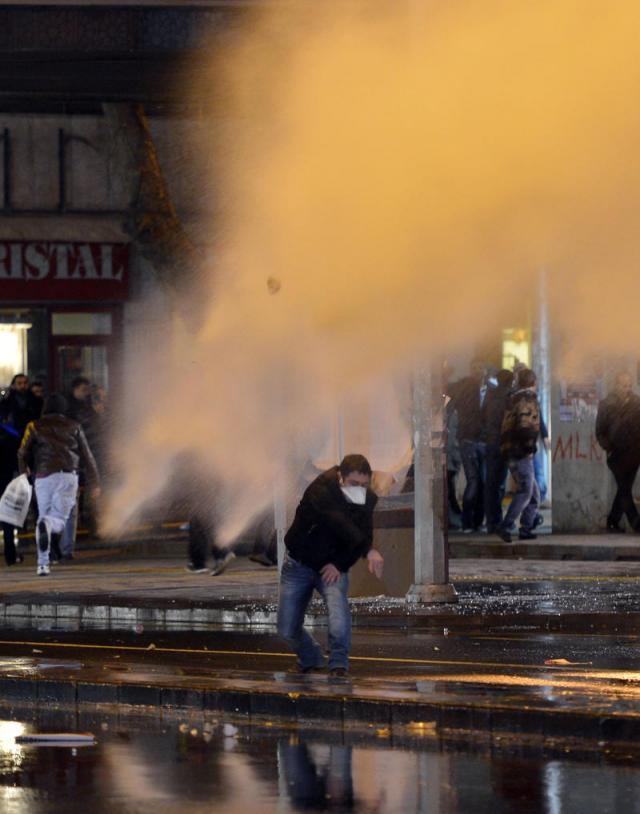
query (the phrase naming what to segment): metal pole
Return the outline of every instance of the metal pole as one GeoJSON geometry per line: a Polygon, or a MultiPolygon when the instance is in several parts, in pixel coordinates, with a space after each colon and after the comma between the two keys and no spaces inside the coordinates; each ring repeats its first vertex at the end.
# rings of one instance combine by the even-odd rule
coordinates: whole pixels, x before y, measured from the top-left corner
{"type": "Polygon", "coordinates": [[[444,402],[442,391],[440,370],[422,368],[415,375],[413,390],[414,470],[415,483],[414,512],[415,535],[414,540],[415,562],[414,583],[407,594],[407,602],[444,603],[457,602],[457,593],[449,581],[447,532],[448,522],[445,503],[446,497],[446,467],[444,402]]]}

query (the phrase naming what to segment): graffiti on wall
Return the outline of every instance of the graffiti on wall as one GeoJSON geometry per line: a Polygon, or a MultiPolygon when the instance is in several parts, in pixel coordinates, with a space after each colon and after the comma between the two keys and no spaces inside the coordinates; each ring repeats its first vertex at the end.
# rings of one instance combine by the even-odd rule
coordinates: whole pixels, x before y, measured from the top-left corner
{"type": "Polygon", "coordinates": [[[605,453],[599,445],[593,432],[589,433],[575,431],[568,434],[564,433],[558,436],[553,447],[552,459],[553,463],[560,461],[568,461],[600,463],[605,461],[605,453]]]}

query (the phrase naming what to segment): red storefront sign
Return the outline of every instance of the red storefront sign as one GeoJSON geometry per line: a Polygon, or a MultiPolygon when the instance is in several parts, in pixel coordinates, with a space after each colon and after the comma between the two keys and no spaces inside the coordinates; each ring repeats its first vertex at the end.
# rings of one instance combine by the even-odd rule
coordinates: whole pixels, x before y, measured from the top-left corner
{"type": "Polygon", "coordinates": [[[125,300],[128,295],[129,269],[129,244],[121,243],[26,241],[0,241],[0,301],[34,301],[125,300]]]}

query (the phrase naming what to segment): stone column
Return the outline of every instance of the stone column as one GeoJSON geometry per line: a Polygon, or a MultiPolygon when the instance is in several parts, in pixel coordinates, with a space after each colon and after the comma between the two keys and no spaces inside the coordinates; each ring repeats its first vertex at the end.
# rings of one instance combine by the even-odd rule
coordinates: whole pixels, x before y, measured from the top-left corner
{"type": "Polygon", "coordinates": [[[449,580],[448,559],[448,519],[446,485],[446,463],[444,407],[440,367],[435,365],[430,369],[425,367],[417,371],[414,381],[413,390],[414,475],[415,483],[415,535],[414,539],[415,563],[414,583],[407,594],[407,601],[418,603],[442,603],[457,602],[457,593],[449,580]]]}

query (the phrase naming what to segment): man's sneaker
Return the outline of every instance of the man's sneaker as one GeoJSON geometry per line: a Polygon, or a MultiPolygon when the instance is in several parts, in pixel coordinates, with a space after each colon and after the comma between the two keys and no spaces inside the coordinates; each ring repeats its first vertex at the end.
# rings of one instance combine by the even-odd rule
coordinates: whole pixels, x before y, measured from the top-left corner
{"type": "Polygon", "coordinates": [[[50,567],[47,565],[38,565],[37,568],[37,576],[48,576],[50,573],[50,567]]]}
{"type": "Polygon", "coordinates": [[[466,535],[474,533],[474,529],[470,527],[465,527],[462,529],[462,533],[466,535]]]}
{"type": "Polygon", "coordinates": [[[345,668],[332,668],[329,672],[329,676],[332,678],[347,678],[349,674],[345,668]]]}
{"type": "Polygon", "coordinates": [[[209,570],[206,566],[200,567],[195,566],[193,563],[189,563],[185,568],[185,571],[192,574],[208,574],[209,570]]]}
{"type": "Polygon", "coordinates": [[[38,548],[43,552],[47,551],[50,547],[49,532],[47,524],[44,520],[40,520],[37,525],[36,533],[38,548]]]}
{"type": "Polygon", "coordinates": [[[520,540],[533,540],[537,539],[537,535],[529,530],[524,529],[520,529],[518,536],[520,540]]]}
{"type": "Polygon", "coordinates": [[[503,527],[500,526],[496,528],[495,534],[501,538],[505,543],[512,543],[512,536],[510,532],[503,527]]]}
{"type": "Polygon", "coordinates": [[[614,534],[622,534],[626,533],[624,528],[616,524],[608,523],[606,529],[607,533],[614,534]]]}
{"type": "Polygon", "coordinates": [[[534,530],[544,524],[544,517],[542,513],[538,512],[536,515],[532,528],[532,530],[534,530]]]}
{"type": "Polygon", "coordinates": [[[233,552],[228,552],[225,556],[221,558],[216,560],[214,565],[210,572],[211,576],[217,576],[224,572],[229,564],[236,556],[233,552]]]}

